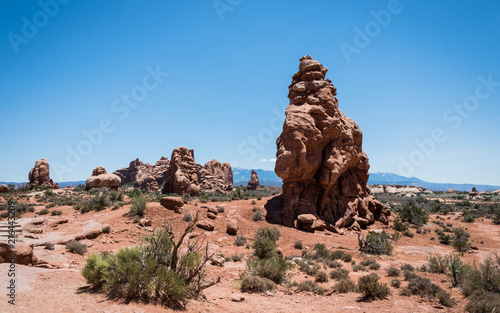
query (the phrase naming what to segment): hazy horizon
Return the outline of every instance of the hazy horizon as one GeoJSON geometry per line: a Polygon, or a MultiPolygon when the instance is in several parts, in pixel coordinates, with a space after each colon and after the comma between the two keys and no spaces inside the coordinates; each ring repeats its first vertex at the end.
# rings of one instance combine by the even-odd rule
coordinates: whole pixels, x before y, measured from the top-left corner
{"type": "Polygon", "coordinates": [[[28,172],[39,158],[49,160],[51,178],[55,181],[84,181],[99,164],[109,172],[125,167],[136,158],[153,165],[162,156],[170,157],[173,149],[183,145],[194,150],[196,162],[202,164],[214,159],[242,168],[273,170],[276,153],[276,139],[281,132],[291,76],[297,71],[300,57],[310,55],[329,69],[327,76],[337,88],[340,109],[360,126],[363,133],[363,147],[371,163],[370,173],[387,172],[431,182],[500,185],[499,155],[500,77],[500,2],[411,1],[405,0],[341,2],[321,1],[314,2],[218,1],[197,2],[187,1],[116,2],[44,0],[27,2],[5,1],[1,3],[0,33],[1,95],[0,121],[4,132],[4,143],[0,160],[0,181],[24,182],[28,180],[28,172]]]}

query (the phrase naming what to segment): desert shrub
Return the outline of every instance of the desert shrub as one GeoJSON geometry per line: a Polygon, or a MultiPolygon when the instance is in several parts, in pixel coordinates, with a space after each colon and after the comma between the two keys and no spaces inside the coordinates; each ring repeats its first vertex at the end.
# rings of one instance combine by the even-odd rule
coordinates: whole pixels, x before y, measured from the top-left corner
{"type": "Polygon", "coordinates": [[[483,262],[476,266],[469,268],[465,273],[462,285],[462,293],[467,297],[474,293],[475,291],[480,290],[491,293],[500,293],[500,271],[497,264],[496,266],[491,258],[486,258],[483,262]]]}
{"type": "Polygon", "coordinates": [[[253,240],[252,247],[255,251],[255,255],[260,259],[263,259],[270,258],[276,255],[277,251],[277,247],[274,241],[272,240],[268,237],[264,236],[259,236],[261,237],[257,237],[253,240]]]}
{"type": "Polygon", "coordinates": [[[440,287],[432,282],[427,278],[426,278],[417,275],[410,280],[407,288],[410,290],[412,294],[417,295],[423,298],[427,298],[432,300],[437,298],[442,305],[449,306],[453,306],[455,303],[454,299],[451,298],[449,294],[440,287]]]}
{"type": "Polygon", "coordinates": [[[428,215],[422,207],[418,205],[412,200],[408,200],[407,202],[400,207],[396,209],[402,221],[406,221],[417,226],[421,226],[427,223],[428,219],[428,215]]]}
{"type": "Polygon", "coordinates": [[[357,264],[353,266],[353,270],[354,272],[363,271],[367,271],[367,270],[366,266],[359,264],[357,264]]]}
{"type": "Polygon", "coordinates": [[[185,237],[194,230],[198,220],[198,216],[188,225],[183,234],[179,237],[178,241],[174,242],[171,228],[168,224],[159,230],[155,230],[147,236],[140,246],[129,248],[123,248],[113,254],[90,255],[82,271],[84,278],[97,289],[102,289],[114,297],[122,297],[128,299],[155,299],[165,304],[178,307],[184,305],[188,298],[198,298],[204,289],[217,283],[219,279],[209,282],[205,281],[206,274],[205,266],[211,255],[202,256],[200,247],[190,244],[187,251],[182,255],[179,251],[185,237]]]}
{"type": "Polygon", "coordinates": [[[64,213],[60,210],[53,210],[49,213],[53,216],[56,216],[61,215],[64,213]]]}
{"type": "Polygon", "coordinates": [[[389,267],[387,270],[387,275],[390,277],[396,277],[400,276],[401,272],[401,270],[394,267],[389,267]]]}
{"type": "Polygon", "coordinates": [[[276,285],[274,282],[266,278],[248,274],[246,274],[242,276],[241,286],[241,290],[244,292],[264,292],[266,291],[275,289],[276,285]]]}
{"type": "Polygon", "coordinates": [[[191,222],[193,219],[193,217],[191,213],[187,213],[183,215],[183,221],[187,222],[191,222]]]}
{"type": "Polygon", "coordinates": [[[475,220],[475,218],[469,210],[463,210],[462,213],[462,218],[463,222],[469,223],[473,223],[475,220]]]}
{"type": "Polygon", "coordinates": [[[44,249],[49,250],[54,250],[54,248],[55,248],[53,243],[48,242],[44,244],[44,249]]]}
{"type": "Polygon", "coordinates": [[[396,278],[397,279],[392,279],[391,282],[391,286],[395,288],[400,288],[401,284],[401,281],[400,280],[396,278]]]}
{"type": "Polygon", "coordinates": [[[251,274],[261,277],[269,279],[275,283],[278,284],[282,283],[285,279],[287,273],[294,265],[290,262],[277,256],[268,258],[260,259],[249,259],[247,263],[248,268],[251,274]]]}
{"type": "Polygon", "coordinates": [[[122,205],[122,203],[121,202],[117,202],[113,204],[112,209],[112,210],[116,210],[120,208],[122,205]]]}
{"type": "Polygon", "coordinates": [[[255,212],[252,218],[253,221],[260,221],[264,218],[262,218],[262,214],[260,210],[259,210],[255,211],[255,212]]]}
{"type": "Polygon", "coordinates": [[[404,236],[412,238],[414,237],[414,233],[410,232],[412,231],[406,230],[402,233],[403,235],[404,236]]]}
{"type": "Polygon", "coordinates": [[[102,233],[107,234],[109,234],[111,230],[111,227],[110,226],[106,226],[102,228],[102,233]]]}
{"type": "Polygon", "coordinates": [[[496,293],[490,293],[483,290],[477,290],[468,297],[468,302],[465,308],[465,311],[471,313],[488,313],[495,312],[495,310],[498,306],[500,309],[500,294],[496,293]]]}
{"type": "Polygon", "coordinates": [[[431,255],[428,259],[427,268],[429,272],[433,273],[446,274],[447,272],[448,263],[447,258],[445,258],[441,256],[440,255],[436,256],[431,255]]]}
{"type": "Polygon", "coordinates": [[[297,289],[300,291],[307,292],[314,292],[320,295],[322,295],[325,293],[325,289],[321,287],[315,282],[308,280],[304,281],[299,284],[297,289]]]}
{"type": "Polygon", "coordinates": [[[234,245],[237,246],[244,246],[246,244],[247,240],[247,238],[243,236],[239,235],[235,238],[234,245]]]}
{"type": "Polygon", "coordinates": [[[255,199],[254,201],[253,199],[251,202],[252,205],[255,205],[256,203],[255,199]]]}
{"type": "Polygon", "coordinates": [[[348,263],[352,261],[352,255],[348,253],[345,252],[342,256],[341,259],[343,262],[348,263]]]}
{"type": "Polygon", "coordinates": [[[441,244],[449,245],[452,239],[453,238],[449,235],[445,235],[444,233],[441,233],[438,238],[441,244]]]}
{"type": "Polygon", "coordinates": [[[82,255],[84,255],[87,251],[87,246],[75,240],[72,240],[66,244],[66,249],[68,252],[75,253],[82,255]]]}
{"type": "Polygon", "coordinates": [[[308,275],[313,276],[317,274],[319,270],[319,267],[316,265],[310,266],[306,264],[306,266],[302,266],[300,269],[308,275]]]}
{"type": "Polygon", "coordinates": [[[458,255],[452,255],[447,257],[447,262],[449,274],[452,278],[452,286],[455,287],[460,286],[462,285],[466,275],[470,270],[470,266],[466,264],[460,259],[458,255]]]}
{"type": "Polygon", "coordinates": [[[316,243],[313,249],[315,251],[316,257],[317,258],[319,258],[328,259],[330,254],[325,245],[321,243],[316,243]]]}
{"type": "Polygon", "coordinates": [[[315,277],[315,281],[320,283],[327,282],[328,280],[328,275],[323,271],[318,271],[320,272],[316,273],[315,277]]]}
{"type": "Polygon", "coordinates": [[[137,196],[132,198],[131,203],[132,205],[129,214],[137,216],[143,217],[146,210],[147,203],[147,199],[144,196],[140,195],[142,196],[137,196]]]}
{"type": "Polygon", "coordinates": [[[223,206],[216,206],[217,212],[220,213],[224,213],[225,211],[225,207],[223,206]]]}
{"type": "Polygon", "coordinates": [[[369,269],[373,270],[377,270],[382,266],[374,260],[362,260],[359,264],[363,266],[367,266],[369,269]]]}
{"type": "Polygon", "coordinates": [[[402,223],[399,219],[395,219],[393,223],[393,226],[396,231],[403,232],[407,230],[408,228],[407,226],[402,223]]]}
{"type": "Polygon", "coordinates": [[[329,268],[338,268],[342,267],[342,264],[340,262],[333,260],[326,260],[325,263],[329,268]]]}
{"type": "Polygon", "coordinates": [[[345,278],[338,280],[336,284],[334,286],[335,291],[339,293],[355,292],[356,290],[356,284],[349,278],[345,278]]]}
{"type": "Polygon", "coordinates": [[[330,278],[335,280],[339,280],[348,278],[349,276],[349,271],[345,269],[337,268],[339,269],[333,270],[329,273],[330,278]]]}
{"type": "Polygon", "coordinates": [[[390,294],[390,290],[387,284],[382,284],[378,282],[379,278],[376,274],[369,274],[359,278],[357,286],[358,292],[363,294],[364,298],[378,298],[382,299],[386,297],[390,294]]]}
{"type": "Polygon", "coordinates": [[[108,193],[110,201],[114,203],[116,202],[123,201],[123,192],[121,191],[116,190],[112,190],[108,193]]]}
{"type": "Polygon", "coordinates": [[[49,214],[49,210],[45,208],[45,209],[40,210],[38,213],[40,215],[44,215],[49,214]]]}
{"type": "Polygon", "coordinates": [[[454,235],[454,239],[452,243],[453,249],[454,247],[457,251],[462,253],[468,251],[470,247],[470,245],[468,242],[470,235],[465,229],[461,227],[458,227],[453,229],[454,235]]]}
{"type": "Polygon", "coordinates": [[[275,227],[271,227],[263,226],[259,228],[258,228],[255,235],[256,239],[258,237],[266,237],[270,239],[274,242],[278,241],[281,235],[279,230],[275,227]]]}
{"type": "Polygon", "coordinates": [[[414,278],[418,276],[415,272],[410,271],[406,270],[403,271],[403,276],[405,281],[409,281],[414,278]]]}
{"type": "Polygon", "coordinates": [[[366,239],[361,239],[358,232],[358,240],[361,252],[370,254],[374,254],[378,255],[385,254],[390,255],[393,248],[389,241],[389,235],[384,231],[380,233],[371,233],[366,236],[366,239]]]}
{"type": "Polygon", "coordinates": [[[231,261],[234,262],[240,262],[242,259],[244,255],[242,254],[233,254],[230,258],[231,261]]]}
{"type": "Polygon", "coordinates": [[[302,250],[303,248],[303,244],[301,240],[298,240],[294,242],[294,248],[297,249],[302,250]]]}
{"type": "Polygon", "coordinates": [[[139,223],[141,219],[141,217],[137,215],[133,217],[132,222],[135,223],[139,223]]]}

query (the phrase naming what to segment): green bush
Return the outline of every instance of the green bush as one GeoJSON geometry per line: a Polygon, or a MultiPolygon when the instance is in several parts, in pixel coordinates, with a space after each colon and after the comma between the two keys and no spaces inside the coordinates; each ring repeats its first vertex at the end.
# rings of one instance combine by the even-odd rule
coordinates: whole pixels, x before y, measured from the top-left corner
{"type": "Polygon", "coordinates": [[[457,251],[462,253],[467,251],[470,249],[470,245],[468,242],[470,235],[464,228],[458,227],[457,228],[453,228],[454,236],[454,240],[452,243],[452,245],[457,251]]]}
{"type": "Polygon", "coordinates": [[[338,281],[334,286],[335,291],[339,293],[355,292],[356,290],[356,284],[349,278],[345,278],[338,280],[338,281]]]}
{"type": "Polygon", "coordinates": [[[322,271],[318,271],[320,272],[316,273],[315,277],[315,281],[321,283],[327,282],[328,281],[328,277],[326,273],[322,271]]]}
{"type": "Polygon", "coordinates": [[[56,216],[61,215],[64,213],[60,210],[53,210],[49,213],[53,216],[56,216]]]}
{"type": "Polygon", "coordinates": [[[235,240],[234,243],[235,246],[244,246],[246,244],[247,238],[243,236],[239,235],[238,235],[235,240]]]}
{"type": "Polygon", "coordinates": [[[373,270],[377,270],[382,266],[374,260],[362,260],[359,264],[363,266],[367,266],[369,269],[373,270]]]}
{"type": "Polygon", "coordinates": [[[345,279],[349,277],[349,272],[348,270],[339,268],[339,269],[334,270],[329,273],[331,279],[338,280],[345,279]]]}
{"type": "Polygon", "coordinates": [[[202,247],[190,246],[186,253],[180,255],[179,251],[185,237],[195,229],[198,218],[198,214],[193,221],[187,227],[177,242],[173,242],[173,235],[169,230],[168,224],[164,229],[152,231],[140,246],[131,248],[123,248],[113,254],[91,255],[82,270],[82,274],[86,280],[96,288],[101,288],[114,297],[122,297],[129,300],[136,299],[155,299],[164,304],[176,307],[183,307],[188,298],[199,298],[203,290],[217,283],[220,279],[210,282],[205,281],[206,274],[205,267],[210,255],[203,257],[199,251],[202,247]]]}
{"type": "Polygon", "coordinates": [[[140,195],[142,196],[133,197],[131,201],[132,206],[129,213],[132,215],[143,217],[145,213],[147,205],[147,200],[144,196],[140,195]]]}
{"type": "Polygon", "coordinates": [[[418,205],[412,200],[408,200],[407,202],[396,210],[398,213],[402,221],[406,221],[417,226],[421,226],[427,223],[428,219],[428,215],[422,207],[418,205]]]}
{"type": "Polygon", "coordinates": [[[394,267],[390,267],[387,269],[387,273],[389,277],[396,277],[400,276],[401,272],[401,270],[394,267]]]}
{"type": "Polygon", "coordinates": [[[449,245],[452,239],[453,238],[449,235],[445,235],[444,233],[441,233],[439,236],[439,240],[441,244],[449,245]]]}
{"type": "Polygon", "coordinates": [[[407,226],[402,223],[399,219],[395,219],[393,223],[393,226],[396,231],[403,232],[407,230],[408,228],[407,226]]]}
{"type": "Polygon", "coordinates": [[[325,289],[321,287],[315,282],[308,280],[305,281],[298,284],[298,289],[299,291],[308,292],[312,292],[322,295],[325,293],[325,289]]]}
{"type": "Polygon", "coordinates": [[[242,276],[241,286],[241,290],[244,292],[265,292],[269,290],[273,290],[276,288],[276,284],[272,281],[266,278],[248,274],[246,274],[242,276]]]}
{"type": "Polygon", "coordinates": [[[407,287],[413,295],[417,295],[423,298],[433,299],[437,298],[442,305],[449,306],[453,306],[455,303],[454,299],[451,298],[449,294],[440,287],[432,282],[427,278],[422,277],[416,274],[415,277],[411,278],[407,287]]]}
{"type": "Polygon", "coordinates": [[[47,209],[43,209],[37,213],[40,215],[44,215],[49,214],[49,210],[47,209]]]}
{"type": "Polygon", "coordinates": [[[448,262],[447,258],[445,258],[439,255],[437,256],[433,256],[431,255],[428,259],[427,267],[429,272],[433,273],[446,274],[447,272],[448,262]]]}
{"type": "Polygon", "coordinates": [[[75,240],[72,240],[66,244],[66,250],[72,253],[76,253],[82,255],[84,255],[87,251],[87,246],[75,240]]]}
{"type": "Polygon", "coordinates": [[[303,248],[303,244],[301,240],[298,240],[294,242],[294,248],[297,249],[302,250],[303,248]]]}
{"type": "Polygon", "coordinates": [[[384,254],[390,255],[393,248],[389,241],[389,235],[384,231],[380,233],[371,233],[366,236],[366,239],[358,239],[360,246],[360,251],[364,253],[379,255],[384,254]]]}
{"type": "Polygon", "coordinates": [[[378,298],[382,299],[386,297],[390,294],[390,290],[387,284],[382,284],[378,282],[379,278],[376,274],[369,274],[359,278],[357,288],[359,293],[363,294],[364,298],[378,298]]]}
{"type": "Polygon", "coordinates": [[[271,258],[259,259],[249,259],[247,262],[248,269],[250,270],[251,274],[257,276],[269,279],[275,283],[278,284],[282,283],[285,280],[287,272],[293,267],[292,263],[286,260],[276,256],[271,258]]]}
{"type": "Polygon", "coordinates": [[[359,264],[357,264],[353,266],[353,271],[356,272],[363,271],[367,271],[367,270],[366,266],[359,264]]]}
{"type": "Polygon", "coordinates": [[[275,227],[271,227],[263,226],[259,228],[258,228],[255,234],[255,237],[266,237],[270,239],[274,242],[278,241],[281,235],[279,230],[275,227]]]}
{"type": "Polygon", "coordinates": [[[54,250],[54,248],[55,248],[53,243],[50,243],[48,242],[44,244],[44,249],[49,250],[54,250]]]}
{"type": "Polygon", "coordinates": [[[395,288],[400,288],[401,284],[401,281],[400,280],[396,278],[397,279],[392,279],[391,282],[391,286],[395,288]]]}
{"type": "Polygon", "coordinates": [[[183,215],[183,221],[187,222],[191,222],[193,219],[193,217],[191,213],[187,213],[183,215]]]}
{"type": "Polygon", "coordinates": [[[496,293],[490,293],[483,290],[477,290],[468,297],[468,302],[465,308],[465,311],[471,313],[488,313],[495,312],[496,308],[500,308],[500,294],[496,293]]]}
{"type": "Polygon", "coordinates": [[[110,226],[106,226],[102,228],[102,233],[107,234],[109,234],[111,230],[111,227],[110,226]]]}
{"type": "Polygon", "coordinates": [[[276,256],[277,252],[277,247],[274,241],[269,238],[264,236],[260,236],[255,238],[252,244],[252,247],[255,251],[255,255],[260,259],[272,258],[272,257],[276,256]]]}

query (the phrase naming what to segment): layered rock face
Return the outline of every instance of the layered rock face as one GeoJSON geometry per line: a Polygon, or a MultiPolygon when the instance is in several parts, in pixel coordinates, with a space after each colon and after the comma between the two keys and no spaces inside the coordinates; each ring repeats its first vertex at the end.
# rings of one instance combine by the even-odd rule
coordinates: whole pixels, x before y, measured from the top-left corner
{"type": "Polygon", "coordinates": [[[293,75],[292,82],[289,88],[290,103],[285,112],[286,116],[282,133],[277,140],[277,159],[274,171],[283,181],[284,208],[282,212],[282,222],[288,226],[292,226],[299,215],[310,214],[316,216],[328,224],[337,227],[348,227],[356,223],[363,227],[373,223],[377,220],[387,224],[390,211],[370,195],[367,185],[369,164],[367,156],[362,149],[362,133],[357,124],[340,111],[335,88],[329,79],[324,80],[328,69],[319,62],[314,60],[309,55],[300,59],[299,71],[293,75]]]}
{"type": "Polygon", "coordinates": [[[121,183],[120,177],[114,174],[107,173],[103,166],[99,166],[93,170],[92,176],[89,177],[86,181],[86,190],[89,190],[93,188],[108,187],[112,189],[118,189],[118,187],[121,183]]]}
{"type": "Polygon", "coordinates": [[[130,182],[134,182],[134,186],[140,188],[151,191],[155,191],[158,190],[158,186],[166,179],[166,175],[168,170],[170,161],[164,156],[153,165],[148,163],[144,163],[137,158],[129,164],[129,167],[123,168],[115,171],[113,174],[117,175],[121,178],[122,184],[126,184],[130,182]]]}
{"type": "Polygon", "coordinates": [[[251,174],[251,178],[249,182],[248,181],[247,189],[250,190],[259,190],[261,189],[257,172],[254,170],[252,170],[251,174]]]}
{"type": "Polygon", "coordinates": [[[59,189],[59,185],[52,182],[54,181],[50,178],[49,169],[49,164],[47,160],[42,158],[36,162],[34,167],[30,170],[29,175],[29,187],[32,189],[37,186],[46,186],[55,189],[59,189]]]}
{"type": "Polygon", "coordinates": [[[187,194],[192,196],[199,195],[201,191],[222,192],[232,190],[233,176],[231,166],[227,163],[222,164],[214,160],[206,163],[203,167],[195,162],[194,151],[185,147],[180,147],[173,150],[169,168],[167,172],[167,177],[164,183],[162,191],[164,194],[171,193],[175,193],[181,195],[187,194]]]}
{"type": "Polygon", "coordinates": [[[229,163],[221,163],[215,160],[208,161],[203,167],[199,169],[199,180],[201,187],[202,191],[218,192],[222,192],[231,191],[233,187],[233,176],[232,169],[229,163]]]}

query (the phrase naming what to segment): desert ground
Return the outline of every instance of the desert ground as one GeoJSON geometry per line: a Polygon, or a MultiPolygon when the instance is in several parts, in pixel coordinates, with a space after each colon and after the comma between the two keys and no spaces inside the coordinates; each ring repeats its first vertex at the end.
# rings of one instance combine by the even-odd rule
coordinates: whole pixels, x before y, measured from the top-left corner
{"type": "MultiPolygon", "coordinates": [[[[436,230],[441,227],[435,223],[441,221],[453,227],[464,227],[470,235],[471,249],[461,256],[463,261],[470,264],[478,263],[500,251],[500,226],[494,225],[489,217],[477,216],[472,223],[463,221],[462,205],[477,206],[496,205],[498,195],[467,201],[467,194],[439,193],[408,194],[408,192],[376,194],[377,199],[394,208],[411,198],[429,204],[439,201],[454,209],[452,213],[430,213],[428,222],[417,230],[410,228],[414,238],[403,236],[391,242],[393,250],[391,255],[371,255],[359,252],[358,233],[349,229],[336,233],[327,230],[311,232],[269,223],[265,218],[268,205],[275,195],[228,201],[213,201],[196,198],[187,199],[179,212],[168,210],[156,201],[149,201],[143,218],[152,222],[150,227],[141,226],[129,213],[131,206],[126,192],[119,205],[96,212],[92,211],[83,213],[72,205],[59,205],[58,199],[75,199],[89,197],[88,192],[69,188],[50,191],[31,191],[3,195],[3,204],[8,199],[14,199],[21,203],[27,203],[34,211],[25,213],[17,221],[23,230],[17,239],[34,247],[33,252],[37,259],[36,264],[22,265],[16,264],[16,307],[5,305],[9,299],[3,292],[0,298],[2,312],[132,312],[174,312],[174,310],[160,304],[111,298],[103,291],[93,291],[80,273],[89,254],[107,251],[113,253],[124,247],[138,245],[147,232],[167,221],[173,228],[175,234],[181,234],[188,223],[184,219],[186,214],[199,212],[201,219],[206,219],[208,208],[218,208],[213,231],[207,231],[197,227],[189,236],[204,241],[210,251],[226,258],[226,262],[218,265],[207,264],[208,278],[222,277],[219,283],[204,290],[204,299],[189,300],[182,310],[189,312],[393,312],[404,309],[410,312],[463,312],[467,302],[459,288],[452,288],[450,275],[416,271],[420,274],[451,293],[457,304],[451,307],[442,306],[434,299],[400,295],[400,290],[407,284],[402,275],[398,276],[402,283],[400,288],[389,287],[392,293],[385,298],[366,300],[357,292],[337,293],[334,288],[335,280],[319,283],[324,289],[323,294],[299,291],[296,283],[315,279],[295,267],[288,272],[287,283],[280,284],[274,291],[263,293],[249,293],[240,291],[240,275],[247,271],[246,261],[254,253],[250,245],[257,229],[262,226],[276,227],[281,233],[277,245],[285,258],[301,257],[302,249],[295,249],[296,241],[302,241],[303,248],[311,252],[315,244],[322,243],[331,251],[340,250],[351,254],[355,264],[368,259],[380,263],[380,269],[353,271],[353,262],[340,262],[355,283],[360,276],[375,272],[380,278],[380,282],[389,284],[394,277],[388,277],[386,269],[408,263],[417,269],[427,263],[430,256],[457,254],[452,246],[441,244],[437,239],[436,230]],[[234,245],[236,236],[226,233],[227,220],[238,220],[238,235],[247,237],[247,246],[234,245]],[[88,247],[84,255],[68,252],[64,243],[76,238],[88,247]],[[59,213],[39,215],[48,206],[59,213]],[[235,262],[227,258],[235,255],[242,255],[241,260],[235,262]],[[256,221],[254,217],[256,211],[262,212],[263,219],[256,221]],[[46,243],[54,243],[54,250],[46,249],[46,243]],[[102,233],[104,226],[109,226],[109,233],[102,233]]],[[[388,225],[377,222],[361,230],[361,238],[374,230],[383,230],[390,234],[395,233],[393,220],[399,215],[392,213],[388,225]]],[[[0,286],[8,287],[7,274],[9,264],[4,262],[0,267],[0,286]]]]}

